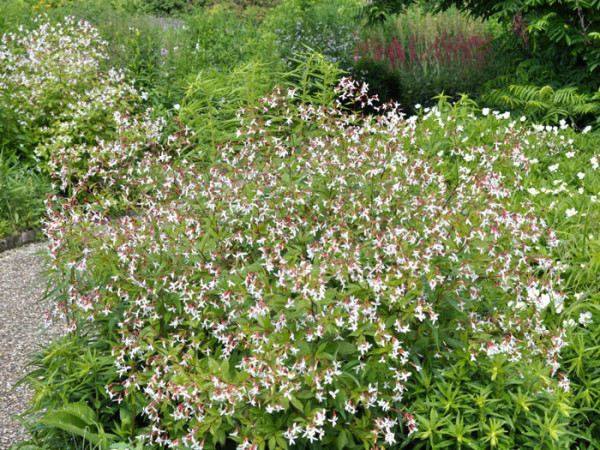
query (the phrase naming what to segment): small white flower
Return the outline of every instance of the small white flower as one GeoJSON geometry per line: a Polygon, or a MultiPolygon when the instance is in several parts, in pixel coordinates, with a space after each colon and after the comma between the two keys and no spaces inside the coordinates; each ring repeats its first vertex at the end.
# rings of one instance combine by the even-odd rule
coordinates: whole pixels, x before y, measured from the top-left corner
{"type": "Polygon", "coordinates": [[[549,166],[548,168],[551,172],[555,172],[559,168],[559,164],[554,164],[556,165],[549,166]]]}
{"type": "Polygon", "coordinates": [[[592,127],[591,126],[587,126],[583,129],[582,133],[585,134],[587,134],[590,130],[591,132],[592,127]]]}
{"type": "Polygon", "coordinates": [[[570,208],[572,209],[568,209],[566,212],[567,217],[570,217],[568,218],[575,216],[577,214],[577,210],[574,208],[570,208]]]}
{"type": "Polygon", "coordinates": [[[581,180],[585,177],[585,173],[581,172],[580,171],[577,175],[580,180],[581,180]]]}
{"type": "Polygon", "coordinates": [[[539,194],[539,192],[536,188],[532,187],[533,188],[528,188],[527,191],[533,196],[535,196],[539,194]]]}
{"type": "Polygon", "coordinates": [[[482,112],[483,116],[487,116],[489,114],[490,110],[489,108],[484,108],[480,111],[482,112]]]}
{"type": "Polygon", "coordinates": [[[422,105],[418,103],[414,106],[417,110],[421,109],[422,105]]]}
{"type": "Polygon", "coordinates": [[[180,105],[178,104],[174,104],[173,107],[175,110],[179,110],[180,109],[180,105]]]}
{"type": "Polygon", "coordinates": [[[546,308],[550,303],[550,297],[547,293],[543,294],[539,297],[538,307],[539,305],[539,310],[542,310],[546,308]]]}
{"type": "Polygon", "coordinates": [[[527,120],[525,116],[521,116],[520,121],[523,122],[527,120]]]}
{"type": "Polygon", "coordinates": [[[584,326],[591,323],[592,321],[592,313],[588,311],[589,312],[581,313],[579,316],[578,322],[584,326]]]}
{"type": "Polygon", "coordinates": [[[564,155],[568,158],[569,158],[569,159],[574,157],[575,156],[575,152],[568,152],[564,155]]]}

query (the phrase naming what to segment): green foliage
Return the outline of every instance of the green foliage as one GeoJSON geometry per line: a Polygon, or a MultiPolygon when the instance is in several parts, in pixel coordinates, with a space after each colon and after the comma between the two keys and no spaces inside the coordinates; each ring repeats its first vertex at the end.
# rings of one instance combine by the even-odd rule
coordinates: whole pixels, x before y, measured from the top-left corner
{"type": "MultiPolygon", "coordinates": [[[[552,272],[556,298],[540,313],[548,330],[565,330],[553,337],[569,341],[556,360],[514,361],[500,355],[472,357],[498,334],[459,328],[468,315],[452,295],[437,295],[428,286],[434,274],[411,278],[414,285],[392,312],[385,303],[377,311],[397,319],[416,296],[425,295],[440,318],[418,322],[401,339],[411,356],[406,368],[410,373],[402,401],[392,405],[391,418],[405,424],[412,413],[419,429],[409,436],[406,424],[394,435],[400,448],[594,448],[600,440],[600,333],[598,283],[600,270],[599,137],[549,125],[561,120],[583,124],[598,117],[594,60],[599,57],[581,32],[587,25],[589,41],[595,43],[595,2],[581,2],[573,20],[573,2],[520,2],[519,15],[512,2],[460,2],[481,16],[502,8],[498,16],[510,24],[508,49],[515,60],[482,98],[490,105],[514,114],[483,111],[465,96],[454,106],[446,100],[457,97],[466,73],[427,65],[412,72],[390,71],[386,61],[358,60],[356,66],[384,96],[414,102],[444,89],[436,108],[418,108],[418,118],[402,119],[387,110],[377,118],[334,120],[323,115],[331,105],[356,112],[371,104],[366,98],[340,99],[331,89],[352,56],[355,3],[286,1],[263,17],[241,0],[232,3],[248,13],[242,16],[223,3],[179,19],[160,19],[140,13],[146,8],[138,1],[85,0],[77,4],[46,2],[53,24],[69,13],[95,21],[108,43],[107,57],[83,77],[74,97],[105,87],[103,75],[110,66],[128,69],[157,116],[178,117],[181,127],[168,138],[161,134],[166,122],[137,115],[130,97],[116,109],[95,103],[99,115],[62,127],[77,116],[51,120],[65,98],[63,81],[29,97],[27,87],[14,82],[0,86],[3,118],[0,127],[5,162],[0,165],[0,235],[40,225],[43,198],[51,188],[46,178],[22,162],[39,145],[61,157],[52,168],[77,174],[64,193],[78,200],[52,199],[62,218],[48,228],[56,248],[52,297],[73,333],[34,355],[27,382],[33,386],[34,398],[27,420],[32,440],[22,448],[133,448],[136,437],[151,430],[150,401],[135,385],[150,386],[154,375],[167,386],[192,386],[204,395],[198,402],[207,411],[198,432],[208,448],[241,444],[240,435],[271,448],[288,446],[284,433],[294,424],[308,425],[318,412],[315,382],[337,357],[343,374],[331,388],[339,390],[339,398],[326,393],[326,409],[340,412],[337,426],[328,413],[322,447],[359,448],[375,446],[368,422],[378,417],[362,401],[374,382],[382,392],[390,379],[389,366],[377,361],[391,351],[384,342],[360,373],[358,345],[378,345],[378,332],[363,315],[356,331],[333,339],[340,329],[332,314],[318,342],[311,341],[303,323],[354,297],[360,300],[359,315],[375,296],[367,282],[345,287],[332,276],[326,280],[325,298],[312,303],[297,292],[282,296],[275,275],[263,267],[265,243],[251,244],[274,230],[297,230],[272,245],[286,247],[277,263],[290,268],[314,266],[297,289],[316,289],[324,258],[310,256],[315,242],[344,243],[343,233],[324,237],[325,229],[308,229],[304,224],[321,215],[334,225],[341,215],[334,202],[358,195],[356,217],[381,200],[391,169],[364,181],[377,165],[356,174],[345,187],[341,181],[346,172],[394,143],[394,157],[406,154],[410,161],[396,181],[400,187],[413,168],[433,168],[443,174],[444,184],[417,182],[396,194],[389,218],[405,207],[411,213],[440,189],[449,193],[437,207],[460,200],[454,196],[465,179],[474,180],[472,188],[493,190],[504,184],[510,193],[503,206],[517,218],[538,217],[532,228],[550,226],[561,241],[552,249],[544,236],[524,249],[533,280],[552,272]],[[291,345],[320,367],[293,380],[304,387],[287,397],[261,389],[256,407],[229,402],[244,411],[228,417],[209,405],[213,395],[244,387],[250,376],[240,368],[254,344],[226,356],[219,326],[230,327],[234,318],[246,335],[273,340],[256,359],[267,366],[282,361],[277,345],[291,345]],[[43,99],[30,114],[35,123],[24,126],[15,97],[43,99]],[[264,289],[268,315],[250,319],[256,289],[264,289]],[[240,312],[223,313],[222,294],[237,291],[240,312]],[[277,206],[274,223],[260,223],[269,204],[277,206]],[[57,138],[76,143],[63,151],[46,145],[57,138]],[[283,332],[273,330],[281,312],[289,320],[283,332]],[[516,118],[522,114],[542,126],[524,127],[516,118]],[[251,169],[265,168],[266,183],[260,184],[251,169]],[[361,405],[353,416],[343,407],[348,400],[361,405]],[[321,49],[328,54],[306,53],[301,43],[321,49]],[[187,309],[196,294],[203,307],[187,309]],[[294,345],[285,340],[290,330],[298,334],[294,345]],[[285,411],[265,412],[267,401],[285,411]],[[559,11],[563,15],[540,13],[542,6],[559,11]],[[315,193],[318,203],[306,203],[307,192],[315,193]],[[178,291],[187,282],[194,295],[178,291]],[[93,159],[95,173],[88,172],[87,159],[93,159]],[[324,175],[333,162],[340,170],[324,175]],[[289,86],[271,94],[274,84],[289,86]],[[216,291],[203,291],[218,279],[216,291]],[[358,141],[360,148],[355,159],[351,152],[358,141]],[[307,148],[315,149],[309,158],[302,159],[307,148]],[[135,305],[155,310],[153,317],[135,305]],[[259,284],[246,285],[254,273],[259,284]],[[491,172],[502,175],[484,183],[491,172]],[[291,192],[288,203],[277,202],[291,192]],[[295,308],[284,308],[290,298],[295,308]]],[[[499,270],[486,272],[490,237],[477,241],[467,261],[435,260],[435,266],[448,278],[472,263],[479,277],[467,285],[482,286],[482,301],[467,300],[484,318],[510,309],[514,289],[498,290],[499,270]]],[[[381,38],[424,34],[426,38],[474,24],[448,15],[426,21],[413,9],[364,35],[381,38]]],[[[35,2],[0,3],[1,32],[34,29],[35,2]]],[[[357,241],[355,259],[374,271],[377,240],[397,223],[381,221],[371,235],[357,241]]],[[[455,232],[468,236],[470,226],[488,220],[476,212],[503,200],[475,201],[456,211],[455,232]]],[[[180,399],[160,400],[156,413],[173,436],[183,436],[185,418],[177,417],[180,399]]],[[[525,228],[502,241],[501,248],[509,253],[525,228]]],[[[348,236],[355,236],[368,221],[361,218],[347,226],[348,236]]],[[[423,213],[410,223],[412,232],[425,230],[423,213]]],[[[399,6],[375,1],[372,5],[394,6],[374,15],[382,19],[399,6]]],[[[413,249],[405,240],[400,243],[408,259],[413,249]]],[[[392,282],[409,278],[403,266],[392,282]]],[[[114,85],[129,86],[123,77],[114,85]]],[[[481,316],[469,315],[476,325],[481,316]]]]}
{"type": "MultiPolygon", "coordinates": [[[[476,16],[495,19],[502,25],[504,33],[496,42],[497,46],[502,51],[501,60],[504,65],[503,78],[493,82],[493,88],[498,90],[483,97],[484,101],[492,99],[492,106],[504,103],[521,107],[520,103],[529,101],[520,97],[521,93],[508,92],[507,85],[521,86],[520,91],[526,90],[535,85],[540,93],[549,85],[561,96],[567,95],[571,88],[576,88],[582,97],[567,105],[543,94],[544,99],[539,98],[527,108],[543,120],[550,121],[566,117],[576,117],[587,124],[594,119],[594,107],[583,107],[599,88],[597,70],[600,63],[600,3],[596,1],[567,0],[558,2],[553,0],[496,1],[484,0],[442,0],[429,3],[438,11],[456,7],[476,16]]],[[[383,20],[389,17],[387,10],[397,12],[416,2],[413,0],[375,0],[366,6],[366,13],[383,20]]]]}
{"type": "Polygon", "coordinates": [[[466,18],[455,9],[435,15],[413,6],[401,14],[390,18],[384,24],[377,24],[363,30],[354,51],[354,66],[352,71],[358,79],[365,80],[382,101],[397,100],[410,113],[414,111],[412,107],[417,103],[430,106],[435,104],[433,97],[442,92],[456,99],[463,93],[475,94],[486,79],[490,78],[494,72],[493,56],[491,52],[490,35],[485,24],[478,20],[466,18]]]}
{"type": "Polygon", "coordinates": [[[136,92],[134,88],[123,81],[126,76],[113,70],[106,73],[100,72],[100,62],[105,58],[103,41],[89,23],[83,22],[75,23],[74,18],[67,18],[64,23],[53,23],[42,15],[36,22],[36,28],[5,34],[0,46],[3,57],[0,61],[0,113],[3,118],[0,128],[0,148],[9,158],[15,156],[20,160],[30,162],[39,161],[42,170],[48,170],[49,160],[66,146],[73,147],[92,144],[111,135],[115,129],[117,116],[135,102],[136,92]]]}
{"type": "Polygon", "coordinates": [[[202,148],[207,148],[212,161],[219,145],[236,137],[236,131],[239,124],[238,114],[241,108],[257,105],[259,99],[272,89],[275,79],[265,66],[257,63],[249,63],[226,72],[224,71],[200,72],[193,81],[189,83],[179,115],[180,120],[194,131],[202,148]]]}
{"type": "Polygon", "coordinates": [[[516,114],[523,113],[534,122],[544,124],[557,123],[562,119],[574,124],[580,122],[581,118],[597,117],[600,113],[600,102],[591,96],[584,93],[579,93],[577,87],[566,87],[554,89],[550,86],[539,87],[534,85],[511,85],[506,88],[499,88],[486,91],[481,97],[482,101],[493,106],[509,110],[516,114]]]}
{"type": "Polygon", "coordinates": [[[110,357],[110,342],[104,339],[97,340],[83,334],[77,335],[71,334],[55,341],[49,346],[34,355],[29,365],[33,370],[19,382],[32,386],[33,398],[24,422],[31,436],[30,440],[21,444],[16,448],[27,448],[32,444],[44,449],[75,448],[89,448],[108,449],[110,444],[118,441],[126,441],[132,434],[134,425],[131,419],[130,405],[119,405],[113,402],[107,394],[105,387],[115,379],[114,366],[114,358],[110,357]],[[110,428],[111,433],[106,432],[106,428],[110,428]]]}
{"type": "MultiPolygon", "coordinates": [[[[260,100],[277,85],[284,84],[296,89],[296,94],[303,103],[315,105],[328,105],[334,100],[333,88],[341,76],[341,72],[336,65],[330,62],[320,53],[302,53],[292,60],[297,67],[289,72],[274,73],[269,71],[269,66],[254,62],[226,71],[201,72],[188,86],[178,117],[181,122],[195,132],[195,139],[199,146],[201,158],[206,161],[214,161],[219,147],[228,141],[236,141],[239,136],[238,131],[240,121],[239,116],[241,110],[247,110],[250,118],[259,119],[260,100]]],[[[278,121],[278,117],[271,117],[270,121],[278,121]]]]}
{"type": "Polygon", "coordinates": [[[9,1],[0,2],[0,36],[7,32],[16,30],[21,25],[29,25],[31,21],[31,7],[26,0],[13,0],[9,1]]]}
{"type": "Polygon", "coordinates": [[[360,22],[356,18],[356,11],[360,2],[354,0],[350,1],[334,0],[284,0],[267,14],[264,24],[265,33],[274,40],[276,49],[287,64],[288,68],[294,67],[296,63],[292,60],[299,54],[311,50],[321,53],[331,62],[339,64],[342,69],[347,70],[351,68],[352,62],[352,53],[359,29],[360,22]]]}
{"type": "Polygon", "coordinates": [[[574,442],[568,427],[568,397],[562,394],[556,396],[536,389],[537,380],[549,377],[548,372],[540,367],[525,368],[502,357],[483,363],[483,367],[475,367],[466,354],[456,364],[442,371],[424,372],[415,380],[414,391],[419,394],[415,401],[415,411],[421,427],[417,435],[418,440],[412,442],[413,448],[507,448],[516,446],[520,448],[552,448],[574,442]],[[522,373],[522,378],[512,377],[513,373],[522,373]]]}
{"type": "Polygon", "coordinates": [[[161,15],[167,15],[183,11],[191,8],[197,5],[201,6],[206,2],[203,0],[182,0],[144,0],[144,8],[150,12],[161,15]]]}
{"type": "Polygon", "coordinates": [[[0,155],[0,238],[6,235],[10,235],[24,230],[41,228],[41,219],[44,213],[44,201],[47,194],[52,193],[51,183],[48,177],[38,172],[35,168],[19,164],[16,160],[8,161],[0,155]]]}

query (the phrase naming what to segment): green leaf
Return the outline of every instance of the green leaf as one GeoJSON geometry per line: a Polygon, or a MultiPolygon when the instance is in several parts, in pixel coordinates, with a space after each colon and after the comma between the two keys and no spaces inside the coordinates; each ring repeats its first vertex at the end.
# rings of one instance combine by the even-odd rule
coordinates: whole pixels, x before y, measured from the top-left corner
{"type": "Polygon", "coordinates": [[[66,432],[80,436],[95,445],[106,445],[108,435],[106,435],[96,421],[96,416],[93,410],[84,403],[72,403],[66,405],[58,410],[50,412],[39,422],[47,426],[57,428],[66,432]],[[98,432],[99,428],[102,431],[98,432]]]}

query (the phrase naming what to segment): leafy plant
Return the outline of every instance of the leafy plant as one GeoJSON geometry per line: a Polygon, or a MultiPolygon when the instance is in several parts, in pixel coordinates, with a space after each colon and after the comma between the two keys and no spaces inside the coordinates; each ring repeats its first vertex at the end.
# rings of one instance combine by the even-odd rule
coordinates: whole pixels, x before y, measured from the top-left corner
{"type": "MultiPolygon", "coordinates": [[[[298,88],[276,89],[256,106],[241,110],[237,138],[224,143],[213,163],[201,171],[186,159],[178,160],[191,137],[183,130],[165,139],[166,147],[153,144],[159,124],[135,128],[137,121],[123,122],[127,139],[103,144],[98,164],[82,176],[70,199],[53,198],[48,231],[56,286],[57,313],[66,316],[73,332],[86,335],[88,328],[114,343],[114,379],[106,388],[109,396],[136,413],[134,436],[149,445],[261,446],[278,447],[319,444],[344,447],[405,444],[423,438],[439,444],[438,431],[454,441],[495,439],[505,429],[513,443],[530,444],[536,432],[555,433],[547,440],[561,446],[570,442],[559,394],[537,397],[536,391],[558,390],[563,383],[556,361],[566,341],[551,312],[564,301],[558,267],[531,246],[543,242],[548,252],[559,243],[522,197],[513,203],[511,191],[519,191],[527,163],[509,130],[497,145],[469,145],[483,136],[472,116],[474,106],[465,99],[456,109],[444,102],[421,117],[408,120],[393,106],[382,106],[381,116],[362,116],[352,112],[373,102],[363,87],[344,78],[334,97],[320,92],[328,83],[317,86],[313,68],[308,77],[298,73],[298,88]],[[497,398],[512,398],[509,410],[516,418],[498,425],[485,414],[479,428],[469,421],[478,413],[463,411],[451,420],[421,415],[418,401],[426,398],[414,378],[448,371],[461,361],[470,365],[473,375],[487,370],[498,385],[497,398]],[[143,212],[111,220],[115,197],[121,198],[123,208],[143,212]],[[542,413],[520,414],[532,399],[538,399],[542,413]],[[323,104],[304,103],[322,97],[323,104]]],[[[479,390],[453,392],[460,384],[448,387],[437,382],[432,388],[440,407],[479,390]]],[[[55,173],[61,183],[68,173],[55,173]]]]}
{"type": "Polygon", "coordinates": [[[22,231],[30,229],[40,229],[43,215],[45,211],[44,202],[46,195],[53,192],[50,181],[46,176],[39,173],[32,167],[20,165],[16,160],[8,161],[0,153],[0,238],[22,231]]]}
{"type": "Polygon", "coordinates": [[[532,120],[543,124],[557,123],[561,120],[567,120],[571,123],[576,123],[583,117],[597,116],[600,111],[600,103],[593,97],[584,93],[579,93],[576,87],[567,87],[554,89],[550,86],[539,87],[534,85],[511,85],[506,88],[494,89],[484,93],[481,98],[486,104],[511,110],[516,114],[520,112],[527,115],[532,120]]]}
{"type": "Polygon", "coordinates": [[[135,103],[136,92],[133,87],[123,82],[125,74],[113,70],[104,74],[99,71],[100,61],[105,58],[104,49],[105,43],[89,23],[83,22],[76,23],[73,18],[67,18],[64,23],[53,24],[42,16],[37,22],[38,28],[5,34],[0,44],[0,51],[3,55],[0,61],[0,110],[4,118],[0,132],[0,147],[10,157],[14,155],[21,160],[31,162],[37,159],[44,170],[48,170],[47,162],[54,153],[65,151],[66,146],[78,154],[78,159],[85,164],[85,155],[81,147],[95,144],[98,140],[109,137],[115,128],[115,116],[135,103]]]}
{"type": "Polygon", "coordinates": [[[432,98],[441,92],[453,96],[456,100],[460,93],[474,93],[489,75],[491,67],[488,63],[491,49],[491,38],[484,24],[475,20],[464,18],[456,10],[437,15],[422,12],[419,7],[412,7],[400,15],[392,17],[383,25],[374,26],[362,32],[361,39],[354,49],[354,72],[359,79],[365,79],[382,100],[397,100],[410,112],[414,104],[424,104],[430,106],[436,103],[432,98]]]}
{"type": "Polygon", "coordinates": [[[295,0],[285,0],[266,15],[264,29],[273,36],[276,48],[289,68],[293,68],[297,64],[294,60],[298,54],[311,50],[322,54],[329,62],[336,63],[344,70],[350,70],[352,63],[352,50],[356,41],[359,25],[354,13],[359,2],[354,1],[324,0],[315,1],[295,0]]]}

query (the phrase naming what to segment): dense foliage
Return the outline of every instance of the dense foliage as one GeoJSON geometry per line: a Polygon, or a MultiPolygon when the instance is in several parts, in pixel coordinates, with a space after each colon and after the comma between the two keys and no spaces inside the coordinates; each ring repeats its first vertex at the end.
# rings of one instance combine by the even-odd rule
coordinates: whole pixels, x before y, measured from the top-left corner
{"type": "MultiPolygon", "coordinates": [[[[460,16],[455,10],[436,17],[414,7],[384,24],[367,29],[356,15],[360,2],[286,0],[274,8],[259,8],[268,2],[216,2],[169,18],[147,15],[148,5],[139,0],[59,2],[17,0],[1,5],[0,99],[4,120],[0,125],[0,234],[39,224],[42,200],[55,182],[44,222],[49,243],[49,299],[68,326],[68,334],[34,355],[28,381],[35,392],[26,420],[32,438],[22,448],[297,448],[587,448],[599,441],[598,270],[600,266],[599,141],[589,126],[577,134],[567,122],[588,120],[596,111],[594,96],[571,87],[509,84],[537,73],[531,63],[496,78],[504,50],[489,41],[501,28],[460,16]],[[512,113],[481,106],[459,93],[491,80],[479,101],[510,105],[512,113]],[[377,94],[405,102],[381,104],[366,85],[344,76],[344,70],[369,81],[377,94]],[[38,169],[23,162],[38,159],[38,169]]],[[[512,54],[517,63],[529,52],[508,31],[522,49],[512,54]]]]}
{"type": "Polygon", "coordinates": [[[1,148],[20,159],[31,161],[38,159],[44,169],[53,152],[64,151],[78,152],[79,145],[93,143],[109,136],[115,125],[115,113],[129,109],[128,102],[137,92],[124,81],[124,73],[113,70],[104,73],[99,70],[99,64],[105,57],[105,45],[95,29],[87,22],[76,23],[71,17],[55,26],[42,16],[40,25],[28,33],[16,32],[3,34],[0,45],[0,109],[3,119],[0,125],[1,148]]]}
{"type": "Polygon", "coordinates": [[[419,8],[413,6],[404,14],[390,19],[384,24],[371,27],[363,33],[354,50],[354,66],[353,71],[358,78],[365,80],[381,100],[395,100],[401,103],[406,110],[412,111],[413,104],[422,104],[430,106],[435,103],[434,97],[441,92],[458,99],[460,93],[470,92],[474,94],[494,70],[491,61],[491,37],[483,23],[465,18],[455,10],[438,16],[423,11],[419,8]]]}
{"type": "MultiPolygon", "coordinates": [[[[439,11],[454,7],[476,16],[498,20],[505,29],[497,42],[509,57],[504,60],[505,67],[504,76],[489,85],[490,93],[482,97],[487,104],[535,114],[537,119],[552,123],[564,117],[578,123],[596,122],[599,84],[597,74],[600,63],[600,30],[598,26],[600,15],[600,3],[593,1],[567,0],[558,2],[553,0],[498,1],[482,0],[442,0],[423,2],[435,10],[439,11]],[[524,96],[519,94],[525,89],[531,92],[545,92],[557,90],[565,101],[557,105],[548,103],[536,95],[524,96]],[[582,110],[581,103],[587,105],[582,110]]],[[[415,3],[415,0],[375,0],[366,4],[364,11],[372,22],[384,21],[392,15],[415,3]]]]}

